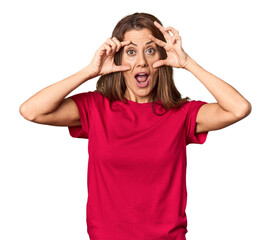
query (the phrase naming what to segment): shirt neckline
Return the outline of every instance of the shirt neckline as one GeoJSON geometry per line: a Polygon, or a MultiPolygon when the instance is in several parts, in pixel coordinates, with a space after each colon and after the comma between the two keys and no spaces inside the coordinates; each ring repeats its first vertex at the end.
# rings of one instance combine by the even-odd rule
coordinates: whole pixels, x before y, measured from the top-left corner
{"type": "Polygon", "coordinates": [[[150,106],[154,103],[162,103],[160,102],[162,101],[158,100],[154,102],[141,103],[135,102],[131,100],[129,100],[125,98],[125,101],[127,101],[127,103],[129,106],[138,107],[152,107],[150,106]]]}

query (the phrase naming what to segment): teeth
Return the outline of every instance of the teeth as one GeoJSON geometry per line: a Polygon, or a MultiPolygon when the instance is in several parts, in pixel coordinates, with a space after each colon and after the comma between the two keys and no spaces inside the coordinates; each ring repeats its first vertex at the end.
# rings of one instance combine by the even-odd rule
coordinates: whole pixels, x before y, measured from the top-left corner
{"type": "Polygon", "coordinates": [[[148,74],[142,73],[137,74],[140,75],[146,75],[148,74]]]}

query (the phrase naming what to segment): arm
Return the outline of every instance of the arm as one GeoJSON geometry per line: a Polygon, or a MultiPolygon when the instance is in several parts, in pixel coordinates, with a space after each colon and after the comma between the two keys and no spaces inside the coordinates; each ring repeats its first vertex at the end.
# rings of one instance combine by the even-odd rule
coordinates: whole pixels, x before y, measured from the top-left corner
{"type": "Polygon", "coordinates": [[[75,102],[70,99],[64,99],[67,95],[80,85],[88,80],[100,75],[105,75],[112,72],[125,71],[131,68],[128,66],[117,66],[114,62],[114,56],[116,52],[120,50],[123,46],[128,45],[131,41],[125,41],[121,42],[116,38],[108,39],[96,52],[90,64],[76,73],[68,77],[41,90],[26,101],[21,105],[19,111],[24,118],[30,121],[38,123],[59,126],[76,126],[81,124],[79,112],[75,102]]]}
{"type": "Polygon", "coordinates": [[[207,71],[195,62],[192,58],[188,56],[187,63],[184,68],[192,73],[209,91],[213,95],[217,101],[217,103],[211,103],[203,105],[200,109],[197,115],[197,120],[196,133],[203,132],[220,129],[230,125],[244,118],[250,114],[251,110],[251,104],[234,88],[226,82],[207,71]]]}
{"type": "MultiPolygon", "coordinates": [[[[41,90],[24,102],[20,107],[20,112],[23,117],[28,120],[34,122],[46,124],[46,123],[51,124],[53,123],[54,119],[49,119],[51,118],[50,113],[54,113],[57,109],[61,111],[63,119],[65,118],[65,112],[67,116],[67,114],[72,112],[75,116],[76,114],[79,121],[79,114],[76,110],[76,105],[72,100],[68,99],[63,100],[67,95],[79,86],[91,78],[95,77],[94,73],[92,73],[90,65],[81,70],[76,73],[72,75],[41,90]]],[[[76,116],[75,118],[72,120],[76,120],[76,116]]],[[[57,121],[57,119],[54,120],[57,121]]]]}
{"type": "Polygon", "coordinates": [[[189,71],[200,80],[203,85],[207,88],[217,101],[217,103],[211,103],[203,105],[198,112],[196,122],[196,133],[220,129],[230,125],[242,119],[250,114],[251,110],[251,104],[236,90],[231,86],[219,78],[205,70],[200,66],[183,50],[180,36],[178,31],[172,27],[165,28],[158,23],[154,22],[155,26],[162,32],[166,40],[166,42],[160,40],[149,34],[150,39],[154,41],[158,45],[164,48],[167,54],[167,58],[156,62],[153,65],[154,69],[163,65],[167,65],[178,68],[183,68],[189,71]],[[173,36],[169,35],[169,31],[173,32],[173,36]]]}

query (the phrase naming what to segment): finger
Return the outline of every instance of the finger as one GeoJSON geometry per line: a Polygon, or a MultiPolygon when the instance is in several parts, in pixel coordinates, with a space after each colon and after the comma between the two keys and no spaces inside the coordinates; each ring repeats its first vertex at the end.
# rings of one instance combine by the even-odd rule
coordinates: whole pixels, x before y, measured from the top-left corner
{"type": "Polygon", "coordinates": [[[111,46],[113,51],[115,52],[117,47],[116,43],[110,38],[108,38],[106,42],[107,44],[111,46]]]}
{"type": "Polygon", "coordinates": [[[162,47],[165,47],[166,45],[166,43],[165,42],[158,39],[151,35],[149,35],[149,38],[158,45],[162,47]]]}
{"type": "Polygon", "coordinates": [[[112,39],[115,43],[117,47],[116,48],[116,52],[120,51],[119,50],[122,46],[119,40],[115,37],[112,38],[112,39]]]}
{"type": "Polygon", "coordinates": [[[163,29],[165,28],[160,24],[158,22],[154,21],[155,26],[162,32],[166,40],[169,41],[171,37],[169,33],[163,29]]]}
{"type": "Polygon", "coordinates": [[[171,40],[172,44],[174,44],[178,41],[181,41],[181,38],[178,36],[173,36],[171,40]]]}
{"type": "Polygon", "coordinates": [[[106,54],[109,55],[111,53],[112,49],[110,45],[106,43],[104,43],[104,47],[106,50],[106,54]]]}
{"type": "Polygon", "coordinates": [[[166,31],[171,31],[173,34],[173,36],[178,36],[179,35],[179,31],[178,31],[172,27],[170,26],[164,29],[166,31]]]}
{"type": "Polygon", "coordinates": [[[160,60],[156,61],[153,65],[153,68],[157,68],[164,65],[168,65],[167,64],[166,60],[160,60]]]}
{"type": "Polygon", "coordinates": [[[131,42],[132,41],[128,40],[126,41],[122,41],[121,43],[122,47],[125,46],[129,45],[131,42]]]}

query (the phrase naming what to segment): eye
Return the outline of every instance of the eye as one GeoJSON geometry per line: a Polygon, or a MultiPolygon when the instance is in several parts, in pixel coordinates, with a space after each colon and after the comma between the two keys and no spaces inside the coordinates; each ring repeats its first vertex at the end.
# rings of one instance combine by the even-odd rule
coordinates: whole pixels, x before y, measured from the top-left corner
{"type": "Polygon", "coordinates": [[[129,55],[133,55],[134,50],[127,50],[127,54],[129,55]]]}
{"type": "Polygon", "coordinates": [[[151,48],[150,48],[146,51],[150,54],[154,54],[155,53],[155,49],[151,48]]]}

